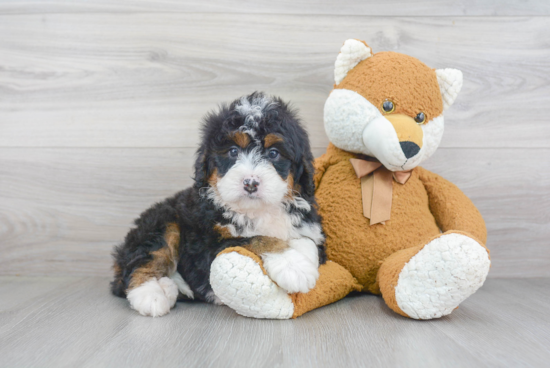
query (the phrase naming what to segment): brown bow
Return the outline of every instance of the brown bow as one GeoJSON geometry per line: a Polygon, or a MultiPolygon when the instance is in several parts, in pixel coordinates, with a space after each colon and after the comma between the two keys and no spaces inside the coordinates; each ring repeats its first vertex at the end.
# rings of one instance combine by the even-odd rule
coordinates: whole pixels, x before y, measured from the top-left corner
{"type": "Polygon", "coordinates": [[[393,187],[392,178],[400,184],[405,184],[410,177],[412,170],[406,171],[392,172],[388,170],[379,162],[375,162],[352,158],[350,161],[355,171],[357,177],[361,179],[361,184],[363,208],[363,212],[365,217],[370,219],[370,225],[384,222],[390,219],[392,200],[392,193],[393,187]]]}

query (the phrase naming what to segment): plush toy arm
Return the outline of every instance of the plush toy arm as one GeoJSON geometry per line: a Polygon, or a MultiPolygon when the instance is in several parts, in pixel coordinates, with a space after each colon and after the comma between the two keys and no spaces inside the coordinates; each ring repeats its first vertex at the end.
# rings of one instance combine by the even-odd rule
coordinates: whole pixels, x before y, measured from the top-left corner
{"type": "Polygon", "coordinates": [[[451,230],[456,230],[463,231],[472,235],[478,240],[484,244],[486,243],[487,233],[485,223],[479,211],[467,196],[455,185],[440,176],[420,167],[417,167],[420,179],[423,183],[428,193],[430,209],[438,225],[443,232],[451,230]]]}

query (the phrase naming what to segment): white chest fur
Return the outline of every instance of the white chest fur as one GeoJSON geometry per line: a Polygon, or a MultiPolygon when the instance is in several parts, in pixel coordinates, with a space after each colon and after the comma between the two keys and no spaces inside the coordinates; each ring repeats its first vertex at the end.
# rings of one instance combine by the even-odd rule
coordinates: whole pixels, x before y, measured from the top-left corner
{"type": "Polygon", "coordinates": [[[319,224],[312,224],[304,222],[301,214],[289,214],[283,206],[266,207],[240,212],[226,211],[223,216],[232,222],[226,226],[233,236],[249,237],[258,236],[266,236],[275,237],[284,240],[298,239],[304,237],[312,239],[316,244],[320,244],[324,239],[319,224]]]}

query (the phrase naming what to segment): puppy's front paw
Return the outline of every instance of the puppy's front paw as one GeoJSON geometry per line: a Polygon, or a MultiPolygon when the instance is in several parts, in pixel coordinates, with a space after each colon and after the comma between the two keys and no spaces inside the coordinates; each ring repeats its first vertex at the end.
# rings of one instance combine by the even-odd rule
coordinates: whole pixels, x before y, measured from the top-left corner
{"type": "Polygon", "coordinates": [[[129,291],[127,295],[127,298],[132,308],[145,316],[159,317],[169,313],[170,309],[175,305],[178,293],[178,289],[174,281],[167,277],[164,277],[158,280],[154,278],[129,291]]]}
{"type": "Polygon", "coordinates": [[[318,265],[319,263],[319,258],[317,245],[309,238],[305,238],[291,239],[289,242],[289,246],[308,258],[313,264],[318,265]]]}
{"type": "Polygon", "coordinates": [[[314,264],[304,255],[294,249],[288,249],[281,253],[271,253],[263,256],[263,262],[265,270],[272,280],[276,282],[280,287],[290,293],[298,293],[296,292],[306,293],[314,287],[319,276],[318,265],[314,264]]]}

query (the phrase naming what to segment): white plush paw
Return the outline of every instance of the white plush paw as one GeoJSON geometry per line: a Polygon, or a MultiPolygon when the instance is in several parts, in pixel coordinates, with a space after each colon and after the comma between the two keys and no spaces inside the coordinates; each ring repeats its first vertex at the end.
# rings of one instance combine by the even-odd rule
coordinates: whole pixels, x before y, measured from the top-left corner
{"type": "Polygon", "coordinates": [[[128,292],[127,298],[132,308],[145,316],[159,317],[169,313],[170,309],[175,305],[178,294],[178,288],[175,282],[166,276],[158,280],[153,278],[128,292]]]}
{"type": "Polygon", "coordinates": [[[319,276],[318,265],[311,262],[308,258],[298,251],[292,248],[280,253],[275,253],[267,254],[263,256],[264,267],[267,273],[278,285],[289,293],[298,293],[296,292],[306,293],[314,287],[319,276]]]}
{"type": "Polygon", "coordinates": [[[450,314],[458,305],[482,286],[489,271],[490,263],[488,252],[476,241],[462,234],[451,233],[439,237],[428,244],[406,264],[400,273],[395,293],[397,303],[401,310],[413,319],[431,319],[450,314]]]}
{"type": "Polygon", "coordinates": [[[216,296],[225,304],[241,315],[249,317],[275,319],[290,319],[294,312],[294,305],[289,295],[275,284],[262,270],[258,263],[251,259],[236,252],[230,252],[219,256],[214,260],[211,266],[210,282],[216,296]]]}

